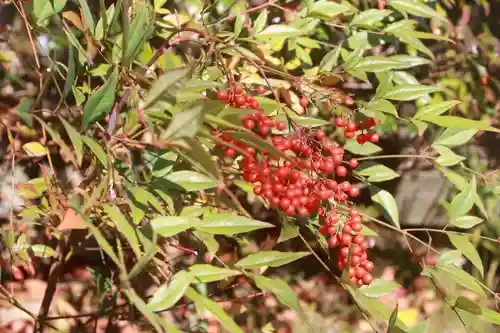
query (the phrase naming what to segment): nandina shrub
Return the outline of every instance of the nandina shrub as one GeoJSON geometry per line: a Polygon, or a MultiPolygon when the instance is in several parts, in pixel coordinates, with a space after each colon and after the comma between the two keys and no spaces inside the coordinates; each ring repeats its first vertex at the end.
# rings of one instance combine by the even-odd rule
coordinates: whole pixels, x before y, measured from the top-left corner
{"type": "MultiPolygon", "coordinates": [[[[156,1],[118,2],[96,12],[84,1],[78,2],[79,11],[72,11],[68,4],[36,0],[29,16],[19,1],[20,12],[32,41],[50,32],[52,40],[42,62],[33,43],[40,89],[38,98],[22,100],[2,122],[9,152],[4,158],[12,166],[28,159],[38,176],[21,184],[11,181],[6,185],[16,189],[15,198],[26,201],[20,211],[12,206],[3,236],[8,250],[2,263],[14,281],[38,274],[49,283],[39,313],[30,313],[40,331],[53,326],[50,308],[59,282],[66,278],[94,279],[99,306],[97,313],[72,315],[119,318],[159,331],[219,329],[219,325],[232,332],[259,330],[267,326],[249,326],[259,307],[244,312],[233,304],[263,304],[285,331],[293,326],[273,309],[291,308],[309,328],[314,324],[300,301],[312,301],[311,292],[290,287],[299,280],[292,275],[286,280],[277,276],[296,261],[304,273],[315,260],[326,270],[328,278],[316,278],[318,285],[334,284],[344,289],[374,330],[425,332],[428,320],[411,329],[398,315],[398,307],[389,308],[378,299],[401,290],[399,284],[379,278],[368,240],[378,236],[366,223],[387,229],[404,240],[410,254],[418,244],[439,258],[428,255],[418,262],[419,269],[466,329],[481,322],[499,324],[499,314],[490,308],[498,296],[483,283],[486,268],[471,239],[497,244],[488,236],[460,231],[478,226],[490,217],[477,193],[487,185],[487,176],[474,172],[454,149],[465,144],[479,131],[499,132],[483,121],[443,114],[453,111],[458,101],[446,100],[439,87],[421,84],[413,74],[434,61],[427,39],[452,43],[450,38],[424,31],[428,20],[434,28],[450,24],[440,10],[418,1],[335,1],[197,2],[156,1]],[[381,159],[420,158],[441,172],[459,191],[445,204],[449,220],[447,229],[420,229],[427,233],[445,234],[456,250],[444,251],[415,235],[416,229],[405,228],[394,197],[383,183],[400,177],[399,173],[380,163],[381,159]],[[408,155],[384,154],[384,139],[401,126],[429,144],[423,153],[408,155]],[[348,83],[369,84],[369,93],[346,91],[348,83]],[[412,115],[400,114],[399,106],[406,103],[417,106],[412,115]],[[462,256],[469,261],[472,275],[456,266],[462,256]],[[60,95],[57,102],[52,101],[45,87],[53,88],[60,95]],[[63,177],[60,165],[71,165],[70,177],[63,177]],[[47,77],[42,66],[46,61],[53,64],[47,77]],[[239,286],[244,296],[228,290],[239,286]],[[193,311],[210,311],[210,318],[193,311]],[[463,288],[474,295],[459,295],[463,288]],[[42,107],[42,99],[53,108],[42,107]]],[[[4,287],[1,291],[9,302],[27,312],[4,287]]],[[[485,275],[495,274],[495,265],[485,275]]]]}

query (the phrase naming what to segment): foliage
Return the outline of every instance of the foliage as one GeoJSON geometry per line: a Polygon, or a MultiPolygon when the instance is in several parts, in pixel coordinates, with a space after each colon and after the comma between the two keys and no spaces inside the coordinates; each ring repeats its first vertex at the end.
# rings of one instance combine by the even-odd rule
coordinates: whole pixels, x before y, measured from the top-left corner
{"type": "MultiPolygon", "coordinates": [[[[31,8],[20,1],[15,3],[29,28],[30,40],[40,41],[40,36],[51,36],[44,54],[33,45],[40,90],[37,96],[23,100],[6,115],[1,133],[8,143],[3,160],[13,166],[27,159],[39,176],[16,187],[16,194],[27,201],[21,211],[13,211],[1,232],[9,257],[4,266],[14,279],[24,279],[21,265],[49,265],[48,286],[39,313],[32,313],[40,330],[54,325],[46,318],[65,265],[81,253],[93,259],[83,265],[92,270],[100,297],[107,297],[98,316],[119,316],[155,331],[206,331],[205,311],[229,332],[276,329],[269,321],[258,326],[224,303],[257,301],[272,294],[283,308],[295,310],[304,326],[312,328],[315,322],[291,285],[295,276],[279,277],[282,271],[297,264],[307,274],[306,263],[316,262],[326,269],[330,281],[347,292],[358,314],[364,314],[375,332],[424,332],[428,322],[407,324],[398,307],[389,308],[379,299],[396,291],[401,285],[377,277],[370,243],[380,230],[390,230],[390,237],[402,237],[411,254],[419,246],[439,258],[431,263],[428,256],[419,261],[419,269],[466,331],[476,331],[478,321],[490,328],[500,322],[495,306],[500,298],[494,289],[499,260],[498,173],[474,159],[467,147],[479,134],[498,135],[492,104],[470,113],[468,89],[490,92],[500,85],[472,55],[468,60],[486,83],[476,87],[472,78],[420,77],[462,46],[458,37],[447,30],[454,18],[447,3],[392,0],[384,1],[156,1],[77,2],[34,0],[31,8]],[[401,170],[383,162],[403,158],[418,159],[439,170],[455,189],[441,203],[447,213],[446,229],[408,228],[388,182],[402,178],[401,170]],[[386,152],[386,141],[405,130],[414,141],[426,142],[425,149],[411,155],[386,152]],[[60,165],[70,165],[82,178],[74,187],[60,180],[60,165]],[[245,285],[246,294],[222,300],[212,297],[230,287],[245,285]],[[195,307],[197,314],[188,320],[172,320],[162,314],[195,307]],[[449,251],[437,248],[430,235],[447,235],[449,251]],[[35,240],[22,230],[21,223],[44,233],[35,240]],[[173,259],[172,250],[193,256],[188,264],[173,259]],[[467,271],[458,264],[461,259],[468,260],[467,271]],[[354,82],[353,94],[345,84],[354,82]]],[[[15,306],[19,305],[3,286],[0,293],[15,306]]]]}

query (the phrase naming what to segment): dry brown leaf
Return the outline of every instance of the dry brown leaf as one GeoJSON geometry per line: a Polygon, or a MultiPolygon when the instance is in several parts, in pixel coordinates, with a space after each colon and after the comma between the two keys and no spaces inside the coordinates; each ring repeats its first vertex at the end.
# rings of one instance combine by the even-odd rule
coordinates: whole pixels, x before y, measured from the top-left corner
{"type": "Polygon", "coordinates": [[[63,18],[67,19],[69,21],[76,27],[82,31],[84,31],[84,26],[82,21],[79,15],[76,13],[72,11],[66,11],[62,13],[63,18]]]}
{"type": "Polygon", "coordinates": [[[85,229],[84,221],[83,218],[72,209],[68,208],[65,213],[63,220],[56,229],[61,230],[66,230],[81,229],[85,229]]]}

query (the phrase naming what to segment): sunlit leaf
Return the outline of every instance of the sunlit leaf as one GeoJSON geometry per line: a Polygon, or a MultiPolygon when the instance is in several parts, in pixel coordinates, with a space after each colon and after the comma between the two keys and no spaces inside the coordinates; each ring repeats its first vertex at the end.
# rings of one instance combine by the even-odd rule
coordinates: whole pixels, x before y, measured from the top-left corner
{"type": "Polygon", "coordinates": [[[272,224],[251,219],[241,216],[228,213],[205,215],[202,221],[195,228],[208,233],[222,235],[232,235],[251,231],[264,228],[271,228],[275,226],[272,224]]]}
{"type": "Polygon", "coordinates": [[[190,228],[196,225],[200,222],[199,219],[193,217],[179,216],[161,216],[153,219],[150,223],[152,228],[160,235],[164,237],[169,237],[173,236],[190,228]]]}
{"type": "Polygon", "coordinates": [[[204,264],[196,264],[189,268],[190,273],[192,273],[195,278],[195,280],[203,283],[207,283],[217,281],[241,274],[239,271],[231,269],[217,267],[212,265],[204,264]]]}
{"type": "Polygon", "coordinates": [[[480,257],[476,249],[473,244],[469,241],[468,237],[448,232],[447,234],[451,242],[455,247],[458,250],[468,259],[470,260],[473,265],[477,268],[482,276],[484,276],[484,270],[482,262],[480,257]]]}
{"type": "Polygon", "coordinates": [[[381,207],[384,214],[396,227],[400,228],[398,207],[394,198],[388,191],[374,188],[371,190],[372,194],[371,196],[372,200],[376,203],[381,207]]]}
{"type": "Polygon", "coordinates": [[[200,310],[204,310],[208,311],[217,318],[222,325],[230,332],[235,333],[245,333],[234,321],[221,307],[221,306],[214,301],[201,295],[191,288],[186,289],[186,296],[191,299],[200,310]]]}
{"type": "Polygon", "coordinates": [[[297,260],[311,254],[308,252],[290,252],[268,251],[262,251],[257,253],[251,254],[244,258],[238,261],[235,266],[248,269],[257,268],[268,266],[273,267],[277,267],[285,265],[293,261],[297,260]]]}
{"type": "Polygon", "coordinates": [[[152,311],[156,311],[168,309],[175,305],[186,292],[190,284],[194,278],[194,274],[182,270],[177,272],[168,283],[163,285],[156,290],[152,298],[148,303],[148,308],[152,311]]]}

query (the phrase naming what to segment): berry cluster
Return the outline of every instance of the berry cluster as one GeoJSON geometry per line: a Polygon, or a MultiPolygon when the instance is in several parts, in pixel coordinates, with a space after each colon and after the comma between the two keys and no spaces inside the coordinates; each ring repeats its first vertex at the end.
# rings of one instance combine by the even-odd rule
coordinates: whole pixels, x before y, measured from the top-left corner
{"type": "Polygon", "coordinates": [[[367,132],[377,124],[376,119],[372,118],[366,119],[362,124],[352,120],[348,120],[343,117],[337,117],[332,120],[336,127],[344,128],[344,137],[350,139],[356,137],[356,139],[359,144],[363,144],[367,142],[375,143],[379,143],[379,135],[374,132],[367,132]],[[357,132],[361,130],[362,132],[356,135],[356,131],[357,132]]]}
{"type": "Polygon", "coordinates": [[[373,281],[373,277],[370,273],[374,267],[374,263],[367,259],[367,250],[369,246],[368,242],[361,233],[362,227],[362,219],[358,210],[351,209],[346,219],[342,222],[342,217],[333,209],[326,214],[322,211],[319,212],[323,222],[323,226],[319,229],[321,234],[328,236],[328,246],[335,247],[340,246],[338,263],[338,267],[343,271],[348,262],[349,250],[351,253],[349,271],[349,276],[352,282],[361,285],[368,285],[373,281]]]}
{"type": "MultiPolygon", "coordinates": [[[[344,179],[350,170],[358,166],[358,160],[344,160],[344,148],[334,141],[329,139],[323,130],[299,126],[293,123],[278,122],[270,118],[251,95],[245,94],[242,88],[234,87],[227,91],[218,91],[217,98],[235,107],[255,110],[255,112],[241,117],[242,125],[257,136],[271,144],[281,155],[273,155],[246,145],[230,136],[231,131],[224,131],[216,134],[222,141],[220,145],[226,158],[241,157],[238,161],[244,180],[252,184],[255,195],[265,198],[270,204],[288,215],[296,215],[304,217],[317,213],[324,223],[320,233],[329,236],[328,244],[333,247],[341,244],[339,264],[339,268],[343,270],[347,262],[347,256],[350,248],[352,253],[350,271],[353,282],[360,284],[369,284],[373,279],[370,272],[374,265],[367,260],[366,250],[369,245],[360,233],[362,228],[360,215],[353,210],[350,216],[343,222],[344,217],[335,210],[334,206],[339,203],[345,203],[360,194],[359,189],[344,179]],[[281,133],[288,128],[288,134],[281,133]],[[329,207],[328,211],[323,207],[329,207]]],[[[371,117],[361,126],[355,122],[347,121],[342,117],[335,120],[345,128],[347,133],[353,134],[361,128],[366,129],[373,127],[377,123],[371,117]]],[[[358,134],[358,136],[371,136],[375,134],[358,134]]]]}

